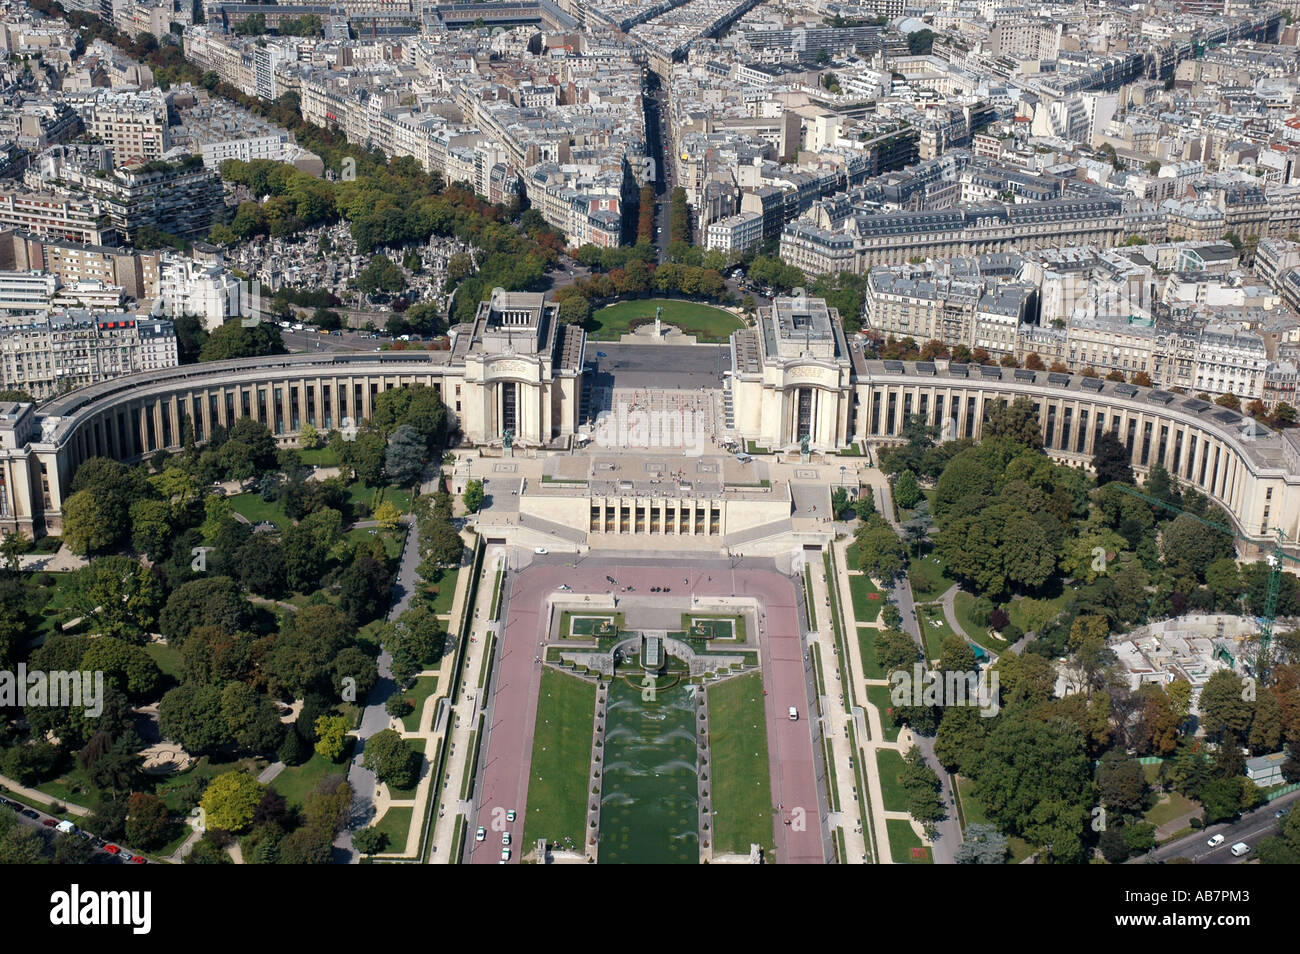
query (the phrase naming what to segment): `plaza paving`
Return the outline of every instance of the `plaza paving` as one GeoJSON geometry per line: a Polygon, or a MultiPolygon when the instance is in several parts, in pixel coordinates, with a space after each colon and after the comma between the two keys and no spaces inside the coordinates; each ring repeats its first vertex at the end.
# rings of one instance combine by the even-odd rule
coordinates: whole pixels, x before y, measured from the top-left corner
{"type": "Polygon", "coordinates": [[[690,608],[692,594],[707,602],[710,610],[732,598],[760,603],[760,635],[773,801],[778,809],[773,823],[778,863],[822,863],[826,857],[826,840],[821,818],[822,795],[816,770],[809,707],[809,668],[803,651],[796,590],[789,579],[772,569],[729,568],[726,562],[687,569],[667,563],[626,563],[589,557],[573,568],[558,560],[541,561],[511,575],[509,599],[489,712],[489,728],[480,759],[481,782],[470,823],[470,860],[476,863],[498,863],[501,843],[492,826],[499,809],[515,809],[513,863],[535,846],[518,844],[527,807],[527,793],[547,616],[547,598],[555,593],[570,601],[590,594],[593,606],[609,606],[617,599],[619,609],[653,600],[650,586],[670,586],[674,592],[657,600],[676,606],[678,615],[690,608]],[[481,824],[495,836],[482,843],[472,842],[472,830],[481,824]],[[797,721],[789,721],[786,711],[793,704],[804,716],[797,721]],[[621,588],[633,580],[636,592],[625,594],[621,588]],[[571,586],[573,593],[559,593],[561,583],[571,586]],[[621,582],[609,585],[607,575],[621,582]]]}

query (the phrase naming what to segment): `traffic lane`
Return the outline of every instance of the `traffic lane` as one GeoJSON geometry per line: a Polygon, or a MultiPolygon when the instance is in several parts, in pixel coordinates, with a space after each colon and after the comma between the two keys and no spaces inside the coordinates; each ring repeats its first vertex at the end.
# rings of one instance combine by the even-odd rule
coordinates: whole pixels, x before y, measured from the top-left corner
{"type": "MultiPolygon", "coordinates": [[[[1173,844],[1163,846],[1154,852],[1155,859],[1162,861],[1177,857],[1184,857],[1199,864],[1233,864],[1251,860],[1253,852],[1237,858],[1231,854],[1231,845],[1244,841],[1253,849],[1260,839],[1276,833],[1286,821],[1286,817],[1276,818],[1276,812],[1281,809],[1295,811],[1300,792],[1292,792],[1245,815],[1235,823],[1213,825],[1173,844]],[[1208,846],[1208,840],[1216,834],[1224,834],[1224,843],[1215,847],[1208,846]]],[[[1141,856],[1133,862],[1143,862],[1147,856],[1141,856]]]]}
{"type": "Polygon", "coordinates": [[[611,592],[617,597],[632,580],[638,595],[645,595],[653,585],[679,589],[672,596],[751,596],[759,599],[764,648],[767,731],[774,799],[785,808],[773,822],[779,861],[787,863],[823,863],[813,746],[809,722],[795,590],[791,580],[772,570],[689,569],[663,564],[654,565],[613,563],[575,568],[547,561],[513,572],[504,632],[500,642],[481,796],[473,827],[486,827],[489,840],[472,844],[472,863],[496,863],[500,853],[499,834],[493,831],[492,807],[515,808],[519,815],[511,828],[517,850],[511,850],[514,864],[524,847],[516,837],[523,831],[541,667],[540,642],[545,639],[546,599],[564,584],[572,588],[569,598],[611,592]],[[800,710],[800,720],[792,723],[786,714],[789,704],[800,710]],[[795,807],[805,810],[799,829],[795,825],[795,807]]]}
{"type": "MultiPolygon", "coordinates": [[[[26,805],[6,799],[8,806],[0,802],[0,811],[13,811],[18,823],[37,831],[44,839],[48,848],[52,849],[54,840],[59,834],[55,826],[46,824],[47,820],[56,823],[60,820],[33,809],[28,809],[26,805]],[[24,810],[32,812],[36,817],[23,814],[24,810]]],[[[115,854],[105,851],[103,846],[110,843],[89,833],[80,830],[74,837],[88,836],[85,840],[89,841],[94,849],[89,863],[96,864],[127,864],[126,859],[120,854],[115,854]]],[[[141,863],[148,863],[148,859],[135,853],[131,854],[142,859],[141,863]]],[[[122,852],[128,851],[123,848],[122,852]]]]}

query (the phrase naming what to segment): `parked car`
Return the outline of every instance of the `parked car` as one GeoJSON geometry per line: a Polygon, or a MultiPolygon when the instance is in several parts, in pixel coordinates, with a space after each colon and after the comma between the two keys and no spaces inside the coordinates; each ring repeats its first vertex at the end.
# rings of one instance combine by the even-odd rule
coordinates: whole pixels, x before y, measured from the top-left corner
{"type": "Polygon", "coordinates": [[[486,835],[486,828],[483,826],[479,826],[476,831],[475,836],[475,842],[484,842],[486,835]]]}
{"type": "Polygon", "coordinates": [[[112,855],[119,855],[122,850],[119,846],[110,843],[104,846],[103,850],[112,855]]]}
{"type": "Polygon", "coordinates": [[[30,819],[36,820],[40,818],[39,813],[29,808],[20,810],[20,814],[30,819]]]}

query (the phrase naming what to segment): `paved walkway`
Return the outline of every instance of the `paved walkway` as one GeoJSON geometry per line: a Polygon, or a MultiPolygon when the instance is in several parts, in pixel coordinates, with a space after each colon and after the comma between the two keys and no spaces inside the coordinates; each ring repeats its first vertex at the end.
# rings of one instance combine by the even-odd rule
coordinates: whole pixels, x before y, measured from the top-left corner
{"type": "Polygon", "coordinates": [[[4,786],[11,792],[40,805],[51,806],[56,803],[63,805],[66,813],[85,818],[93,813],[91,809],[59,799],[45,793],[21,784],[6,776],[0,775],[0,785],[4,786]]]}
{"type": "Polygon", "coordinates": [[[848,731],[849,715],[841,700],[845,689],[841,674],[841,662],[829,609],[829,591],[823,561],[818,561],[811,566],[812,604],[818,610],[814,638],[820,653],[826,695],[822,697],[821,706],[824,736],[829,739],[834,764],[826,768],[834,773],[834,783],[838,791],[840,808],[837,819],[832,813],[833,827],[839,826],[843,831],[846,857],[840,860],[844,863],[862,863],[870,860],[866,833],[863,829],[862,795],[855,795],[857,782],[853,766],[862,753],[854,749],[848,731]]]}
{"type": "MultiPolygon", "coordinates": [[[[491,547],[484,553],[471,628],[471,642],[465,653],[462,692],[456,705],[449,710],[443,732],[451,732],[448,759],[432,793],[437,802],[437,814],[431,832],[431,848],[426,861],[431,864],[452,864],[460,861],[451,855],[456,833],[456,819],[470,814],[470,803],[460,798],[466,770],[475,748],[482,740],[472,740],[482,707],[477,681],[485,653],[490,649],[490,635],[499,627],[489,621],[497,557],[501,554],[502,547],[491,547]]],[[[459,588],[451,619],[458,620],[461,606],[468,588],[470,572],[469,567],[461,574],[466,585],[459,588]]],[[[445,661],[440,686],[450,689],[455,655],[451,654],[445,661]]],[[[517,851],[527,851],[521,843],[517,851]]]]}

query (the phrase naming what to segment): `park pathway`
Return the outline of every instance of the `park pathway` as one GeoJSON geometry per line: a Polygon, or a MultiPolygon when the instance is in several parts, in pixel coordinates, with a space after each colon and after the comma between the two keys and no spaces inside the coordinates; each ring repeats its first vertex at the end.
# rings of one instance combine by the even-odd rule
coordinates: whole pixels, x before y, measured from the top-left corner
{"type": "MultiPolygon", "coordinates": [[[[458,822],[469,818],[472,808],[472,798],[462,801],[461,796],[465,773],[476,748],[483,744],[483,740],[474,737],[482,710],[480,694],[476,680],[484,662],[484,655],[493,648],[493,637],[499,637],[500,624],[489,621],[497,563],[502,548],[492,547],[484,554],[471,627],[471,644],[465,649],[462,692],[456,705],[449,710],[443,732],[451,732],[448,757],[432,794],[437,801],[437,815],[430,830],[432,846],[426,860],[431,864],[456,864],[461,860],[452,856],[458,822]]],[[[440,685],[450,692],[455,656],[445,659],[440,685]]],[[[461,606],[468,588],[470,572],[462,572],[466,586],[459,588],[451,619],[459,619],[461,606]]],[[[466,839],[472,838],[472,832],[467,831],[466,839]]]]}
{"type": "Polygon", "coordinates": [[[841,859],[841,863],[863,863],[870,860],[867,839],[863,818],[862,792],[854,796],[858,782],[852,765],[862,758],[861,752],[854,750],[848,728],[850,716],[842,700],[847,689],[841,674],[844,669],[836,641],[833,623],[829,611],[829,590],[823,561],[818,560],[810,565],[812,586],[811,601],[816,611],[816,631],[812,634],[820,654],[825,692],[820,705],[824,737],[829,739],[833,763],[827,767],[829,775],[832,771],[835,777],[827,781],[837,789],[840,811],[831,815],[831,827],[840,827],[843,833],[846,857],[841,859]]]}
{"type": "MultiPolygon", "coordinates": [[[[867,744],[874,747],[867,765],[872,775],[870,782],[874,817],[879,809],[883,811],[883,795],[878,793],[879,777],[874,748],[896,748],[903,754],[914,742],[941,783],[941,798],[947,813],[945,818],[935,825],[937,837],[933,840],[926,837],[920,824],[913,820],[912,827],[931,848],[934,862],[940,864],[955,864],[955,852],[963,837],[957,815],[951,777],[938,760],[934,750],[934,738],[917,735],[906,728],[900,731],[898,743],[885,742],[881,714],[867,700],[866,685],[889,685],[885,679],[865,680],[859,657],[856,673],[863,683],[859,697],[866,705],[868,717],[871,721],[871,741],[867,744]]],[[[896,583],[893,592],[901,617],[900,627],[918,644],[924,656],[925,644],[917,621],[910,581],[905,577],[896,583]]],[[[875,479],[869,483],[875,496],[878,510],[901,536],[902,528],[895,518],[890,486],[883,474],[878,470],[870,472],[875,479]]],[[[855,627],[852,631],[855,637],[857,632],[847,579],[843,579],[841,586],[844,619],[854,618],[855,627]]],[[[877,843],[881,848],[881,862],[885,861],[888,853],[887,828],[881,823],[877,843]]],[[[847,542],[843,542],[837,551],[839,566],[847,566],[847,542]]],[[[903,817],[895,813],[883,813],[888,817],[903,817]]],[[[884,628],[878,617],[877,628],[884,628]]],[[[847,571],[842,571],[842,578],[848,577],[847,571]]]]}

